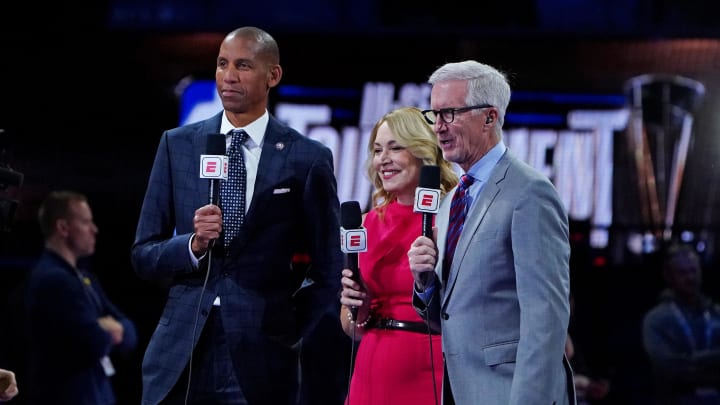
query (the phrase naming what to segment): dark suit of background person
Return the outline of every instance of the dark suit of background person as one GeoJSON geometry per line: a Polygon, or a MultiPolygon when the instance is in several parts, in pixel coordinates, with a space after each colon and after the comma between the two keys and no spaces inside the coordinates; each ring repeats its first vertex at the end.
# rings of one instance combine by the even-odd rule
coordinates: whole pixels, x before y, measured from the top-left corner
{"type": "Polygon", "coordinates": [[[45,250],[31,270],[27,283],[25,307],[27,311],[29,362],[27,381],[23,383],[31,405],[107,405],[117,403],[110,378],[114,373],[109,355],[127,354],[137,346],[137,335],[134,323],[112,304],[94,276],[78,267],[78,260],[94,254],[97,230],[86,196],[71,191],[50,192],[41,205],[38,216],[45,243],[45,250]]]}
{"type": "Polygon", "coordinates": [[[299,385],[299,357],[302,339],[310,334],[337,297],[343,258],[340,248],[338,200],[331,151],[280,122],[267,112],[269,90],[279,83],[282,73],[277,45],[271,36],[258,28],[246,27],[229,33],[221,44],[216,71],[216,85],[225,110],[208,119],[168,131],[162,135],[151,173],[132,250],[132,259],[138,275],[147,280],[171,278],[167,303],[144,356],[142,404],[175,403],[183,403],[188,382],[187,369],[193,351],[189,403],[209,403],[223,396],[212,391],[231,390],[226,397],[238,404],[295,404],[299,385]],[[243,149],[249,175],[256,172],[252,197],[246,208],[245,222],[238,236],[227,248],[223,246],[221,208],[208,202],[209,181],[199,178],[199,156],[205,152],[208,134],[225,133],[234,128],[244,128],[251,137],[243,149]],[[293,274],[292,257],[297,252],[309,253],[310,261],[306,274],[293,274]],[[226,370],[210,372],[223,362],[228,365],[226,370]],[[211,253],[207,244],[216,239],[211,253]],[[191,402],[202,394],[207,399],[191,402]],[[219,296],[219,306],[213,304],[219,296]]]}
{"type": "Polygon", "coordinates": [[[504,75],[492,67],[473,61],[444,64],[430,76],[432,112],[424,113],[432,121],[445,158],[457,164],[476,179],[469,192],[472,200],[445,284],[440,282],[453,189],[442,202],[436,219],[438,249],[430,238],[421,237],[416,240],[408,253],[415,282],[413,301],[417,311],[436,329],[441,329],[446,370],[444,404],[472,405],[481,403],[487,405],[570,404],[575,402],[571,370],[564,354],[570,311],[569,302],[569,258],[568,219],[559,196],[548,178],[513,156],[502,143],[502,126],[506,109],[510,99],[510,88],[504,75]],[[432,295],[424,300],[417,293],[428,287],[432,295]],[[464,107],[474,108],[456,111],[448,110],[464,107]],[[428,277],[426,286],[423,277],[428,277]]]}
{"type": "Polygon", "coordinates": [[[644,348],[651,362],[655,379],[657,405],[720,405],[720,305],[702,292],[702,265],[699,256],[690,245],[674,244],[669,246],[665,255],[662,272],[668,288],[661,292],[658,304],[649,310],[644,317],[642,330],[644,348]]]}

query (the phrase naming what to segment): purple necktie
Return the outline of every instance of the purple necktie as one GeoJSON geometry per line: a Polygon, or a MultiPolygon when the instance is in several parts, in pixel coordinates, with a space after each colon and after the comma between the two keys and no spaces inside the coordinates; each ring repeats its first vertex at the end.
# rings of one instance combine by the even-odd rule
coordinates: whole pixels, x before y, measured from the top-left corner
{"type": "Polygon", "coordinates": [[[446,242],[446,247],[443,265],[443,272],[442,276],[443,284],[447,282],[449,271],[453,258],[456,246],[462,231],[467,211],[467,191],[474,181],[474,178],[469,175],[465,174],[461,176],[460,181],[457,187],[451,203],[449,219],[446,242]]]}
{"type": "Polygon", "coordinates": [[[222,209],[223,221],[224,246],[229,246],[232,241],[237,235],[244,221],[245,211],[246,189],[246,170],[242,148],[241,147],[248,138],[248,134],[243,130],[235,130],[230,131],[231,139],[231,143],[227,153],[229,157],[228,179],[221,184],[220,193],[220,200],[222,209]]]}

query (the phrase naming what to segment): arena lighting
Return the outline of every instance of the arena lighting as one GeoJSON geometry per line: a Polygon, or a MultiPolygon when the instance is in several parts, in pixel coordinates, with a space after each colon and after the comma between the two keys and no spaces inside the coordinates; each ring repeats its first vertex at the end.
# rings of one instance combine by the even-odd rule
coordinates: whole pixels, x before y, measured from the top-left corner
{"type": "Polygon", "coordinates": [[[592,266],[596,268],[600,268],[605,267],[608,265],[608,259],[605,255],[599,255],[592,258],[592,266]]]}

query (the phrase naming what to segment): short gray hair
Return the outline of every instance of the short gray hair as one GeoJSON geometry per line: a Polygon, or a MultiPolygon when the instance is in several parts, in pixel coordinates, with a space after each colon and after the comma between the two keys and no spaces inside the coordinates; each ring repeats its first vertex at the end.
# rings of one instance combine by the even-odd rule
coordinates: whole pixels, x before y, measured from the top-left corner
{"type": "Polygon", "coordinates": [[[468,80],[466,102],[468,106],[483,104],[488,104],[492,105],[498,109],[498,127],[502,128],[504,121],[505,112],[510,101],[511,93],[511,89],[509,83],[505,74],[492,66],[472,60],[467,60],[459,62],[447,63],[436,70],[431,75],[427,81],[432,85],[439,82],[459,80],[468,80]]]}

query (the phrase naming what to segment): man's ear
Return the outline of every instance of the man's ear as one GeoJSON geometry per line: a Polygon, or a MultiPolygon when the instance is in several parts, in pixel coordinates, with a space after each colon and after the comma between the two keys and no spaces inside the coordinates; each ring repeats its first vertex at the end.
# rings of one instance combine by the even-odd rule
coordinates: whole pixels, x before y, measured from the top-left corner
{"type": "Polygon", "coordinates": [[[488,125],[494,122],[495,120],[495,116],[496,112],[492,110],[487,111],[487,115],[485,124],[488,125]]]}
{"type": "Polygon", "coordinates": [[[268,80],[267,85],[268,89],[274,87],[278,85],[281,79],[282,75],[282,69],[280,65],[276,64],[271,67],[268,73],[268,80]]]}
{"type": "Polygon", "coordinates": [[[69,226],[67,219],[61,218],[62,219],[58,219],[55,223],[55,230],[57,234],[64,236],[68,234],[69,226]]]}

